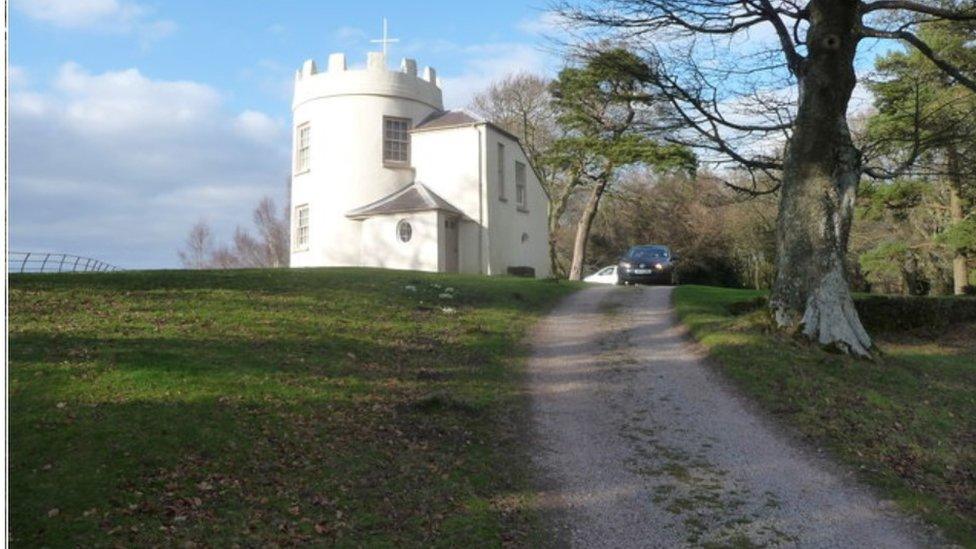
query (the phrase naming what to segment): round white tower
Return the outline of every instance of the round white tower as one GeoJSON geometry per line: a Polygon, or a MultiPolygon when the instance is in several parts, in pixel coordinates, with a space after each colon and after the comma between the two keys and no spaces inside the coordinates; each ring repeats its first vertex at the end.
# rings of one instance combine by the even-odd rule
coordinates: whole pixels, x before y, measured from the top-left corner
{"type": "Polygon", "coordinates": [[[317,72],[314,60],[306,61],[295,77],[291,196],[292,218],[292,266],[354,266],[360,264],[360,222],[346,218],[347,212],[380,199],[412,183],[414,174],[410,159],[410,145],[406,130],[415,126],[430,115],[443,110],[442,95],[433,69],[428,68],[418,77],[416,61],[404,58],[399,70],[388,70],[384,53],[370,52],[365,70],[347,70],[345,54],[331,54],[327,72],[317,72]]]}

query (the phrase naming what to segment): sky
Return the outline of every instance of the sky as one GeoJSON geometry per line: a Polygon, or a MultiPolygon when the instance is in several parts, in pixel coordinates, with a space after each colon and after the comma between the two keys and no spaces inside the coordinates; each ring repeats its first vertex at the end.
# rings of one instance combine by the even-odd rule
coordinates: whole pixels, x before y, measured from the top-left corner
{"type": "Polygon", "coordinates": [[[544,35],[551,29],[543,0],[536,4],[510,0],[496,0],[490,7],[462,2],[299,1],[69,0],[11,0],[9,20],[9,242],[10,250],[69,253],[97,258],[123,268],[179,268],[177,253],[192,225],[202,219],[213,225],[219,240],[228,240],[236,225],[249,226],[252,208],[267,194],[284,206],[289,168],[290,105],[294,72],[309,57],[324,67],[330,52],[345,52],[351,65],[365,62],[366,52],[378,48],[368,40],[381,37],[381,18],[388,17],[390,36],[401,41],[390,46],[391,67],[404,55],[438,70],[448,108],[461,107],[492,81],[518,69],[553,75],[559,66],[544,35]]]}
{"type": "MultiPolygon", "coordinates": [[[[8,96],[9,108],[9,248],[14,251],[70,253],[98,259],[126,269],[180,267],[177,254],[193,224],[203,219],[213,227],[218,241],[229,241],[236,225],[250,227],[252,210],[263,196],[271,196],[284,209],[289,175],[291,99],[294,72],[310,57],[322,68],[331,52],[345,52],[351,66],[365,64],[366,53],[379,47],[368,40],[381,37],[382,18],[388,18],[391,37],[401,39],[390,47],[391,67],[406,55],[438,70],[447,108],[465,107],[473,95],[494,81],[518,70],[553,76],[562,64],[549,39],[560,32],[554,17],[545,11],[548,0],[497,0],[488,5],[454,1],[425,2],[300,0],[250,1],[206,0],[10,0],[8,96]]],[[[751,44],[776,38],[771,28],[758,28],[746,38],[751,44]]]]}

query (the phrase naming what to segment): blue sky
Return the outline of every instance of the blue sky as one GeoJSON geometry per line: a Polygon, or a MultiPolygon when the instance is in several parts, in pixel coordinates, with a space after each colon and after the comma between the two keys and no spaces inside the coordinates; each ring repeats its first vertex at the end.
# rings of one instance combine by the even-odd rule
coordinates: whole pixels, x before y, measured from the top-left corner
{"type": "MultiPolygon", "coordinates": [[[[546,36],[558,31],[545,11],[546,1],[497,0],[487,5],[464,2],[301,1],[77,0],[11,0],[9,24],[9,243],[12,250],[64,252],[94,257],[127,268],[178,267],[177,253],[192,225],[202,218],[214,227],[219,240],[228,240],[236,225],[249,226],[252,207],[269,194],[284,206],[289,165],[291,88],[294,71],[309,57],[324,65],[330,52],[344,51],[352,65],[363,63],[372,38],[380,37],[382,17],[388,17],[392,36],[402,40],[391,48],[391,66],[405,55],[438,69],[447,107],[465,107],[473,94],[515,70],[554,75],[560,62],[546,36]]],[[[770,29],[759,28],[746,39],[754,44],[775,37],[770,29]]]]}
{"type": "Polygon", "coordinates": [[[294,71],[309,57],[322,65],[330,52],[345,51],[351,64],[362,62],[381,32],[381,18],[388,17],[391,36],[402,40],[391,46],[391,65],[406,55],[439,70],[448,107],[463,107],[477,90],[510,72],[520,70],[551,73],[558,68],[543,36],[547,29],[544,3],[497,0],[487,9],[463,2],[186,1],[120,0],[12,0],[9,19],[10,141],[10,246],[12,250],[65,252],[93,256],[127,268],[178,267],[176,252],[193,222],[204,218],[226,239],[236,225],[249,225],[251,209],[263,194],[284,200],[288,163],[291,83],[294,71]]]}

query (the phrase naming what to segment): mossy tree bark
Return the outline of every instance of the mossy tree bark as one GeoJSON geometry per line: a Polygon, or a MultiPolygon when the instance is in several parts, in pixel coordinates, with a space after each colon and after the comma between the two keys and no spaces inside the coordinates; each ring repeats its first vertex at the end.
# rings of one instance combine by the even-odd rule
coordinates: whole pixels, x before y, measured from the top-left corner
{"type": "Polygon", "coordinates": [[[576,236],[574,244],[573,254],[569,277],[570,280],[581,280],[586,254],[586,246],[591,226],[597,212],[601,198],[607,186],[607,182],[605,179],[599,181],[594,184],[578,223],[576,236]]]}
{"type": "Polygon", "coordinates": [[[861,356],[871,356],[872,342],[856,313],[847,278],[846,256],[856,194],[862,171],[860,151],[853,144],[846,117],[848,105],[855,85],[854,57],[859,37],[856,33],[859,23],[858,3],[844,0],[815,0],[809,3],[810,25],[807,39],[809,55],[798,74],[799,104],[793,132],[785,154],[777,236],[777,274],[770,301],[774,318],[779,327],[804,334],[823,345],[861,356]]]}
{"type": "MultiPolygon", "coordinates": [[[[950,176],[950,219],[952,224],[961,223],[965,218],[962,198],[960,194],[963,184],[961,172],[962,168],[958,150],[954,147],[948,147],[947,154],[948,172],[950,176]]],[[[968,284],[968,273],[966,257],[961,252],[956,252],[953,258],[953,286],[954,294],[961,295],[965,293],[965,288],[968,284]]]]}
{"type": "Polygon", "coordinates": [[[574,176],[560,188],[554,190],[555,197],[550,200],[548,220],[549,232],[549,251],[552,276],[560,276],[564,272],[559,260],[558,245],[558,235],[559,223],[563,216],[567,208],[569,200],[573,192],[580,184],[579,178],[574,176]]]}

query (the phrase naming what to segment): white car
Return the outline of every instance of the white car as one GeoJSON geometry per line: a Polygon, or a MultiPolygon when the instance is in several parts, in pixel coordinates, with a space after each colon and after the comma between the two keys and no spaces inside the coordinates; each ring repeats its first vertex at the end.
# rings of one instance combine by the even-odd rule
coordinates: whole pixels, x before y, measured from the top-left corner
{"type": "Polygon", "coordinates": [[[618,284],[617,265],[604,267],[593,274],[588,276],[583,279],[586,282],[604,284],[618,284]]]}

